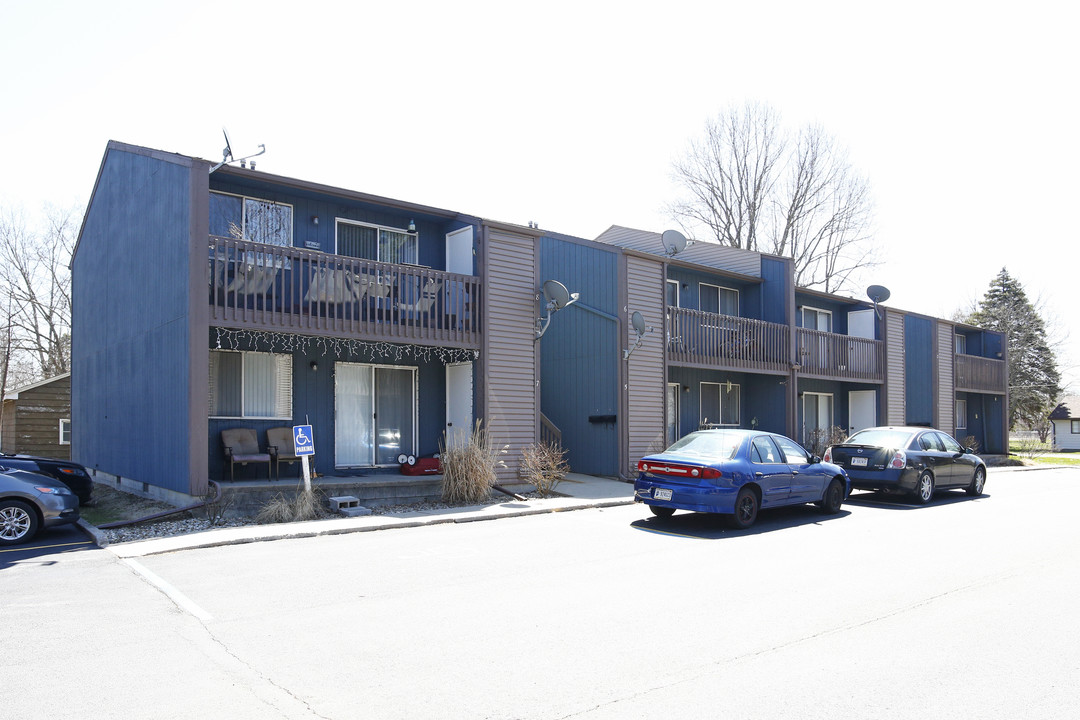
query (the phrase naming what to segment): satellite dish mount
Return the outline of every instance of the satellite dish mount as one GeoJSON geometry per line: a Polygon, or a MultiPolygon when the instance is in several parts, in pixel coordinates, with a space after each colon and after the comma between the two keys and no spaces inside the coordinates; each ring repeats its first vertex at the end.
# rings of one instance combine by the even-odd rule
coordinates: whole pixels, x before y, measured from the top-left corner
{"type": "Polygon", "coordinates": [[[879,303],[889,299],[891,295],[890,291],[886,287],[879,285],[872,285],[867,288],[866,293],[873,303],[876,316],[879,320],[883,317],[881,311],[878,305],[879,303]]]}
{"type": "Polygon", "coordinates": [[[683,234],[676,230],[666,230],[661,236],[661,241],[666,256],[673,257],[684,250],[689,246],[693,244],[693,241],[688,240],[683,234]]]}
{"type": "Polygon", "coordinates": [[[637,335],[636,341],[633,347],[623,352],[624,360],[628,360],[631,355],[641,344],[645,335],[653,331],[653,327],[646,325],[643,315],[636,310],[631,317],[631,325],[637,335]]]}
{"type": "MultiPolygon", "coordinates": [[[[222,128],[225,140],[225,144],[222,161],[209,170],[211,174],[224,165],[239,162],[242,166],[246,167],[246,161],[252,158],[257,157],[265,153],[265,145],[260,143],[258,152],[239,158],[234,158],[230,140],[226,129],[222,128]]],[[[256,164],[252,162],[251,166],[253,170],[256,164]]]]}
{"type": "Polygon", "coordinates": [[[576,302],[580,298],[580,293],[570,293],[564,285],[554,280],[549,280],[544,282],[541,293],[537,295],[538,301],[543,296],[545,303],[546,316],[536,319],[536,340],[540,339],[546,331],[550,323],[552,314],[576,302]]]}

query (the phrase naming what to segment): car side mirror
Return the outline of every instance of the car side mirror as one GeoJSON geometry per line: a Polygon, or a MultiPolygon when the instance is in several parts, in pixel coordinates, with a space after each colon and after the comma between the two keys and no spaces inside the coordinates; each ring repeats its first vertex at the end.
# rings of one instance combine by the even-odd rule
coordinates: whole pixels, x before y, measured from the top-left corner
{"type": "Polygon", "coordinates": [[[968,454],[976,454],[975,448],[971,447],[966,447],[965,449],[964,447],[964,452],[968,454]]]}
{"type": "Polygon", "coordinates": [[[813,455],[811,458],[811,463],[814,464],[819,464],[823,461],[821,457],[817,455],[813,455]]]}

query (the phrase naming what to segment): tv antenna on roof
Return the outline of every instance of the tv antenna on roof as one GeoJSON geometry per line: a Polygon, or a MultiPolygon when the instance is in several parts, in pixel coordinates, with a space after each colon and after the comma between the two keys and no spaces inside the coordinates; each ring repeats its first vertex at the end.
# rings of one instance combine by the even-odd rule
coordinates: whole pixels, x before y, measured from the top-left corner
{"type": "Polygon", "coordinates": [[[866,293],[873,303],[876,316],[881,319],[882,315],[878,306],[879,303],[889,299],[891,295],[890,291],[886,287],[879,285],[872,285],[867,288],[866,293]]]}
{"type": "MultiPolygon", "coordinates": [[[[252,158],[257,157],[265,153],[265,144],[259,144],[259,151],[241,158],[234,158],[230,140],[226,129],[222,128],[225,140],[225,144],[222,161],[209,170],[211,174],[224,165],[237,162],[246,167],[245,162],[252,158]]],[[[252,162],[251,166],[253,170],[256,164],[252,162]]]]}
{"type": "Polygon", "coordinates": [[[666,230],[661,236],[661,242],[664,248],[665,254],[669,257],[673,257],[684,250],[694,242],[689,240],[677,230],[666,230]]]}

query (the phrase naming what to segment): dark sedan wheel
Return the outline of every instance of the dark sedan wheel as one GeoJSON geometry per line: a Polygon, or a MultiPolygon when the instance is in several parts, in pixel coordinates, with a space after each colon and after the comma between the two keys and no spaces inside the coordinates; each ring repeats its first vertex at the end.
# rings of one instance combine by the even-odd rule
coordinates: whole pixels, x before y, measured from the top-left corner
{"type": "Polygon", "coordinates": [[[668,518],[672,516],[675,511],[674,508],[653,505],[649,505],[649,508],[653,515],[662,518],[668,518]]]}
{"type": "Polygon", "coordinates": [[[986,474],[986,469],[980,466],[976,469],[970,484],[966,489],[967,495],[976,496],[982,495],[985,484],[986,474]]]}
{"type": "Polygon", "coordinates": [[[31,507],[17,500],[0,501],[0,545],[12,545],[26,541],[33,537],[37,533],[38,523],[36,514],[31,507]]]}
{"type": "Polygon", "coordinates": [[[758,497],[754,491],[748,488],[744,487],[739,492],[736,499],[733,513],[729,518],[730,525],[737,529],[744,529],[750,527],[755,521],[758,513],[759,505],[758,497]]]}
{"type": "Polygon", "coordinates": [[[918,504],[926,504],[930,502],[933,496],[935,482],[932,474],[928,470],[919,475],[914,494],[915,500],[918,504]]]}
{"type": "Polygon", "coordinates": [[[834,478],[826,489],[821,505],[822,511],[826,514],[834,514],[839,512],[841,508],[844,496],[844,484],[841,480],[834,478]]]}

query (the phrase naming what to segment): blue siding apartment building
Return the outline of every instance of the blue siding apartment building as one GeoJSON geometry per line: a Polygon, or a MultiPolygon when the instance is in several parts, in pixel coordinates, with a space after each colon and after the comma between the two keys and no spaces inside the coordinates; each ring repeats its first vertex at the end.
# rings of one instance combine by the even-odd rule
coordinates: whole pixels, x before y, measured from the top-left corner
{"type": "MultiPolygon", "coordinates": [[[[482,420],[496,444],[510,447],[499,481],[514,483],[522,448],[543,438],[559,437],[574,471],[629,479],[639,457],[704,424],[756,427],[788,434],[811,446],[836,426],[845,432],[874,424],[931,424],[974,439],[983,453],[1006,451],[1005,343],[998,333],[795,287],[789,260],[700,242],[673,257],[664,253],[659,234],[614,226],[593,241],[228,165],[217,168],[205,160],[111,141],[105,153],[73,257],[72,458],[140,490],[176,501],[206,493],[208,481],[229,478],[220,433],[235,427],[253,428],[264,445],[267,429],[311,423],[316,439],[315,471],[330,478],[384,475],[393,482],[400,455],[429,456],[482,420]],[[541,288],[546,280],[558,280],[580,299],[555,315],[539,341],[536,321],[545,315],[541,288]],[[629,321],[639,311],[652,329],[628,356],[638,338],[629,321]]],[[[266,471],[256,467],[238,470],[247,479],[266,471]]]]}

